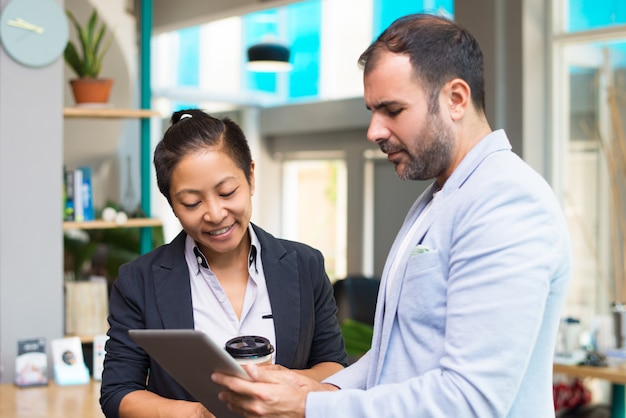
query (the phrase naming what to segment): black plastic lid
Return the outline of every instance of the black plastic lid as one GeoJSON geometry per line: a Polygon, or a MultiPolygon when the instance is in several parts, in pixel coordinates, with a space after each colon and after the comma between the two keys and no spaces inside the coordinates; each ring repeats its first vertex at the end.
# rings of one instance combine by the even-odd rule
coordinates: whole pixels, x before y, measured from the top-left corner
{"type": "Polygon", "coordinates": [[[228,341],[225,345],[226,350],[233,358],[254,358],[267,356],[275,351],[268,339],[260,336],[239,336],[241,337],[236,337],[228,341]]]}

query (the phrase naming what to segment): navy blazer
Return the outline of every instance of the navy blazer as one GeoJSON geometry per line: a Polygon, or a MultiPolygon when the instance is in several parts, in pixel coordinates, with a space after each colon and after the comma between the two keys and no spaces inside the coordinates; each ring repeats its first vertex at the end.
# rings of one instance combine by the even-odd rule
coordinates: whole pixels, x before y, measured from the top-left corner
{"type": "MultiPolygon", "coordinates": [[[[133,391],[147,389],[167,398],[193,400],[195,399],[186,391],[139,347],[128,336],[128,329],[194,329],[194,324],[189,273],[184,254],[186,233],[182,232],[171,242],[122,266],[112,288],[110,299],[109,329],[102,381],[100,402],[106,417],[118,417],[119,404],[124,396],[133,391]],[[147,385],[148,369],[151,373],[147,385]]],[[[347,356],[336,314],[337,310],[331,284],[325,272],[323,256],[319,251],[304,244],[275,238],[257,226],[252,225],[261,245],[261,257],[274,321],[276,342],[276,363],[292,369],[305,369],[322,362],[336,362],[345,365],[347,356]]]]}

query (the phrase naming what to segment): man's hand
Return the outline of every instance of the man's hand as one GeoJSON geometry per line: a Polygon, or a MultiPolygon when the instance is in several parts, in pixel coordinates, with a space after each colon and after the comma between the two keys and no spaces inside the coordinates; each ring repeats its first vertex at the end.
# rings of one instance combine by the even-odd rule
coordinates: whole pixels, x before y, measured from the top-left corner
{"type": "Polygon", "coordinates": [[[212,374],[212,380],[228,389],[220,393],[219,399],[228,404],[229,409],[238,412],[246,417],[304,417],[306,397],[309,392],[337,389],[333,386],[321,383],[283,367],[272,366],[260,367],[253,365],[247,365],[246,369],[253,381],[238,378],[218,373],[212,374]]]}

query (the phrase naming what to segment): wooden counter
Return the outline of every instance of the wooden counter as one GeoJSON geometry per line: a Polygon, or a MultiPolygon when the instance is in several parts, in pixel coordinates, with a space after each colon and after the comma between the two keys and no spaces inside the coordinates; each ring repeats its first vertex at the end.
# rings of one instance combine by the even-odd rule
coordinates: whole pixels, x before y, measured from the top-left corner
{"type": "Polygon", "coordinates": [[[572,376],[580,377],[584,378],[585,377],[597,378],[609,381],[618,384],[626,385],[626,369],[618,367],[598,367],[574,365],[554,364],[553,369],[554,373],[561,373],[572,376]]]}
{"type": "Polygon", "coordinates": [[[626,389],[624,385],[626,384],[626,368],[620,367],[598,367],[574,365],[554,364],[553,369],[554,373],[559,373],[582,378],[596,378],[605,380],[611,382],[611,418],[626,418],[626,389]]]}
{"type": "Polygon", "coordinates": [[[99,404],[100,388],[100,382],[92,379],[89,384],[60,386],[52,382],[45,386],[20,388],[13,384],[0,384],[0,417],[5,418],[99,418],[104,417],[99,404]]]}

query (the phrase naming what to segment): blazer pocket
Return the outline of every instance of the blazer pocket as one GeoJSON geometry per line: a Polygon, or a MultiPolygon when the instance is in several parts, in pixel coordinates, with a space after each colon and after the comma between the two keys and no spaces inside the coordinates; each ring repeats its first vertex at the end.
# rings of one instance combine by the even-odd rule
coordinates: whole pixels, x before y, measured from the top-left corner
{"type": "Polygon", "coordinates": [[[412,275],[412,272],[418,272],[435,268],[439,265],[439,250],[430,250],[426,252],[414,253],[410,255],[405,273],[407,277],[412,275]]]}
{"type": "Polygon", "coordinates": [[[446,279],[441,263],[438,249],[410,256],[404,275],[398,308],[398,314],[407,320],[420,322],[438,320],[445,311],[446,279]]]}

